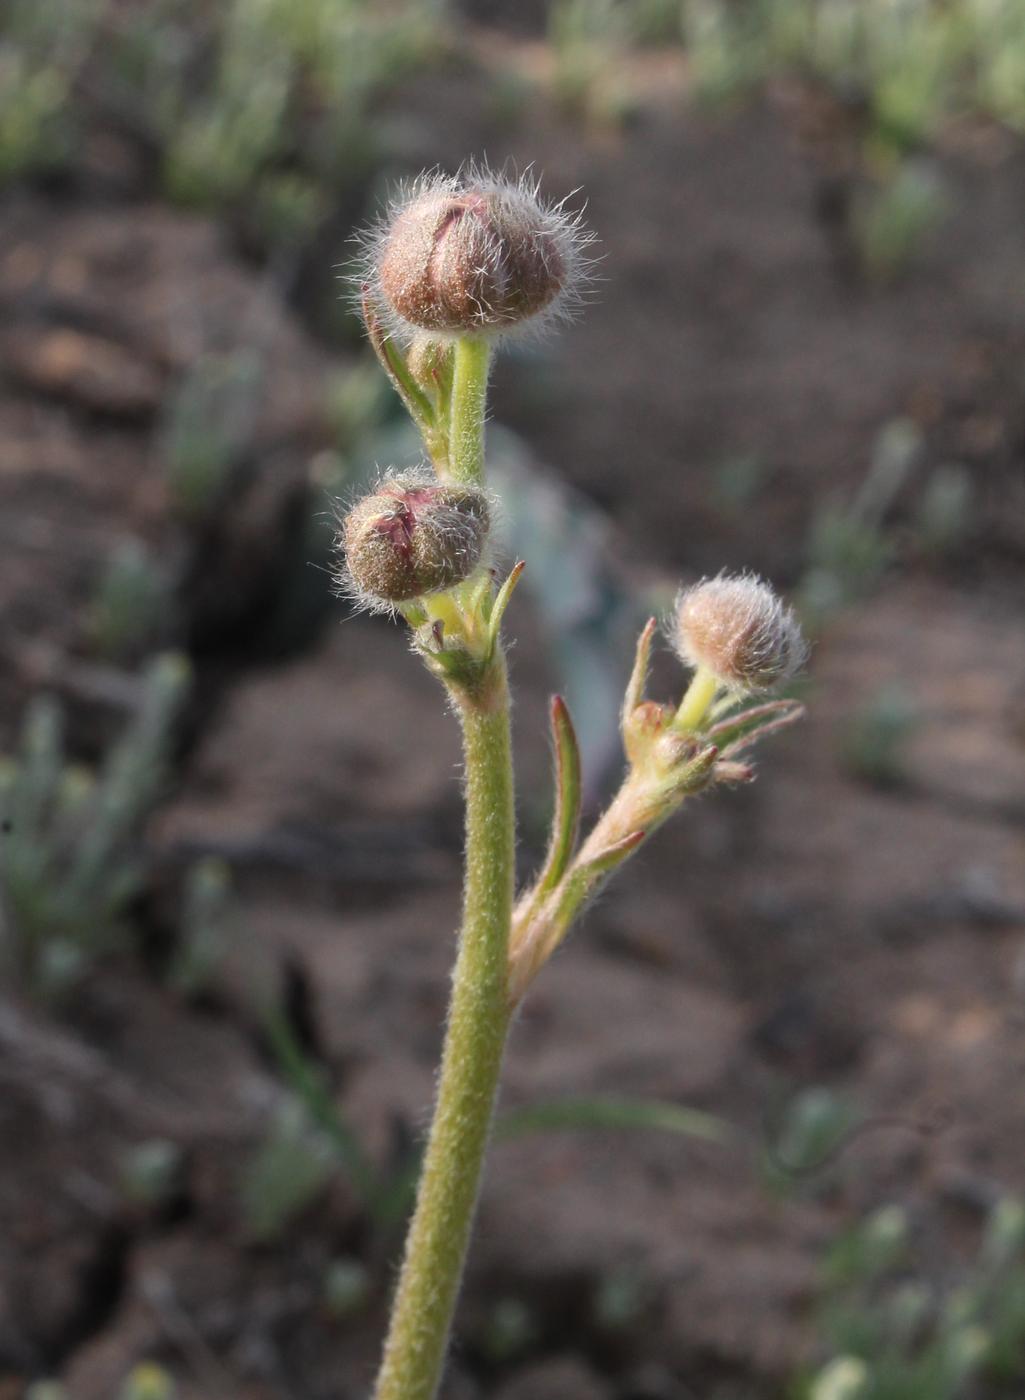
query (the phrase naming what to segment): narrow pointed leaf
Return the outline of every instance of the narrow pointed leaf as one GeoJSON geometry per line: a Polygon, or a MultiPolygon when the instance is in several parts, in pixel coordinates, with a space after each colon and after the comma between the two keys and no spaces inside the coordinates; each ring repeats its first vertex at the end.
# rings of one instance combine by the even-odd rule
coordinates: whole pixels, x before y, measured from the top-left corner
{"type": "Polygon", "coordinates": [[[409,371],[404,358],[392,339],[386,333],[365,288],[362,297],[362,310],[369,340],[385,371],[417,426],[425,436],[436,437],[438,432],[435,413],[432,405],[409,371]]]}
{"type": "Polygon", "coordinates": [[[590,1129],[631,1130],[654,1129],[716,1142],[726,1141],[733,1135],[728,1124],[712,1115],[667,1101],[647,1101],[615,1096],[600,1096],[563,1099],[533,1104],[505,1112],[495,1125],[499,1139],[509,1139],[535,1132],[590,1129]]]}
{"type": "Polygon", "coordinates": [[[469,590],[466,611],[471,616],[481,615],[489,622],[493,606],[493,593],[494,575],[493,571],[483,570],[478,580],[465,585],[469,590]]]}
{"type": "MultiPolygon", "coordinates": [[[[637,831],[610,846],[588,861],[569,870],[552,894],[554,907],[539,936],[518,947],[512,947],[509,986],[511,1005],[517,1005],[536,974],[553,954],[565,937],[574,920],[603,877],[623,861],[645,839],[646,831],[637,831]]],[[[535,897],[528,897],[531,901],[527,908],[534,911],[539,903],[535,897]]]]}
{"type": "Polygon", "coordinates": [[[555,804],[548,853],[536,887],[539,898],[547,895],[560,881],[573,855],[578,834],[581,798],[581,769],[579,749],[570,713],[563,698],[557,695],[552,699],[550,715],[555,749],[555,804]]]}
{"type": "Polygon", "coordinates": [[[656,618],[650,617],[639,637],[636,649],[634,665],[624,696],[624,717],[628,717],[643,701],[647,681],[652,643],[657,624],[656,618]]]}
{"type": "Polygon", "coordinates": [[[496,641],[504,613],[510,601],[516,586],[526,566],[524,561],[520,560],[516,563],[496,594],[492,607],[489,622],[492,647],[496,641]]]}
{"type": "Polygon", "coordinates": [[[634,851],[644,839],[647,833],[643,830],[638,830],[614,843],[579,867],[577,874],[592,877],[603,875],[614,869],[634,851]]]}
{"type": "Polygon", "coordinates": [[[265,1016],[263,1026],[270,1046],[291,1088],[303,1104],[312,1120],[329,1138],[340,1160],[364,1197],[371,1199],[376,1188],[374,1173],[356,1134],[338,1110],[328,1087],[315,1065],[306,1055],[286,1018],[279,1009],[270,1009],[265,1016]]]}
{"type": "Polygon", "coordinates": [[[804,707],[799,701],[783,699],[758,705],[724,719],[706,731],[706,736],[719,745],[724,754],[729,746],[733,752],[739,752],[737,745],[746,746],[765,733],[793,722],[803,715],[804,707]]]}
{"type": "Polygon", "coordinates": [[[564,891],[552,922],[554,936],[550,941],[550,946],[553,950],[562,938],[583,904],[601,879],[621,864],[644,839],[645,831],[637,831],[613,844],[597,855],[573,870],[567,878],[564,891]]]}
{"type": "Polygon", "coordinates": [[[744,732],[741,736],[721,749],[721,757],[728,760],[735,758],[753,745],[769,735],[785,728],[802,718],[806,707],[794,701],[794,707],[779,714],[774,718],[758,724],[744,732]]]}

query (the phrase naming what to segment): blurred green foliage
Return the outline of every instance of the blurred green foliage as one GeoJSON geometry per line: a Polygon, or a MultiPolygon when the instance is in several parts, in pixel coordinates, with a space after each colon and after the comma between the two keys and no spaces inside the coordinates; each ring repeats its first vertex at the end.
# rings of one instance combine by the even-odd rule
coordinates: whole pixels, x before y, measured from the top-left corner
{"type": "Polygon", "coordinates": [[[732,101],[750,94],[772,79],[788,75],[814,82],[834,93],[847,107],[864,111],[875,149],[900,154],[929,144],[946,123],[964,116],[986,115],[1019,131],[1025,130],[1025,10],[1017,0],[742,0],[561,0],[550,9],[549,39],[555,51],[557,87],[569,75],[571,92],[608,78],[614,54],[634,45],[678,43],[686,50],[689,78],[699,98],[714,102],[732,101]]]}
{"type": "Polygon", "coordinates": [[[859,710],[849,718],[840,738],[840,755],[846,770],[854,776],[877,787],[896,787],[905,780],[904,756],[907,743],[918,727],[919,719],[918,710],[904,686],[892,683],[880,687],[859,710]]]}
{"type": "MultiPolygon", "coordinates": [[[[175,1400],[179,1392],[167,1370],[151,1362],[143,1362],[133,1368],[117,1393],[117,1400],[175,1400]]],[[[70,1393],[57,1381],[42,1381],[31,1384],[24,1393],[25,1400],[72,1400],[70,1393]]]]}
{"type": "Polygon", "coordinates": [[[893,564],[918,556],[938,561],[960,546],[970,528],[976,504],[972,475],[958,463],[942,462],[923,474],[926,439],[911,419],[897,418],[884,425],[876,436],[866,476],[852,498],[828,497],[813,510],[805,548],[805,569],[797,590],[797,604],[808,630],[818,630],[835,614],[872,594],[893,564]]]}
{"type": "Polygon", "coordinates": [[[925,555],[940,559],[958,547],[969,530],[975,510],[975,490],[970,472],[960,464],[951,462],[938,464],[926,483],[919,498],[914,524],[914,535],[917,546],[925,555]]]}
{"type": "Polygon", "coordinates": [[[173,725],[188,686],[189,672],[183,657],[168,654],[155,659],[146,672],[138,710],[121,739],[111,748],[97,774],[66,761],[62,712],[54,700],[43,696],[30,703],[18,752],[0,767],[0,959],[36,996],[60,999],[88,969],[93,959],[125,942],[129,908],[144,886],[147,860],[140,841],[143,826],[162,794],[167,780],[173,725]]]}
{"type": "Polygon", "coordinates": [[[476,1349],[488,1363],[494,1366],[509,1366],[530,1352],[541,1334],[540,1320],[527,1302],[520,1297],[508,1296],[497,1300],[490,1308],[484,1322],[474,1340],[476,1349]]]}
{"type": "Polygon", "coordinates": [[[196,997],[208,990],[221,963],[230,939],[232,919],[232,889],[230,868],[218,857],[204,857],[194,862],[186,872],[177,940],[167,971],[167,983],[187,997],[196,997]]]}
{"type": "Polygon", "coordinates": [[[583,495],[573,492],[535,461],[520,438],[507,430],[495,428],[489,432],[489,451],[496,485],[503,504],[500,526],[507,547],[519,558],[531,561],[523,581],[540,615],[555,671],[557,688],[565,696],[571,710],[581,752],[586,802],[600,789],[604,775],[621,762],[618,719],[627,661],[644,616],[640,604],[609,560],[615,558],[610,542],[611,524],[606,515],[583,495]]]}
{"type": "Polygon", "coordinates": [[[784,1195],[810,1186],[817,1190],[828,1188],[836,1180],[832,1169],[841,1157],[843,1146],[863,1121],[852,1103],[826,1086],[816,1085],[802,1090],[786,1103],[769,1140],[763,1148],[761,1163],[764,1181],[771,1190],[784,1195]]]}
{"type": "MultiPolygon", "coordinates": [[[[355,1189],[377,1232],[384,1235],[401,1222],[412,1204],[420,1163],[419,1147],[401,1146],[388,1163],[376,1166],[334,1095],[325,1068],[304,1050],[287,1017],[276,1008],[264,1017],[263,1030],[291,1096],[277,1111],[268,1132],[244,1170],[241,1189],[243,1215],[249,1237],[265,1241],[277,1238],[327,1187],[333,1175],[340,1172],[355,1189]]],[[[727,1124],[711,1115],[675,1103],[602,1095],[549,1100],[506,1111],[496,1122],[495,1135],[499,1142],[537,1133],[596,1130],[629,1131],[653,1130],[692,1139],[726,1144],[733,1137],[727,1124]]]]}
{"type": "Polygon", "coordinates": [[[888,514],[919,456],[922,448],[921,434],[914,422],[898,418],[883,427],[875,440],[869,471],[852,501],[828,500],[817,508],[812,518],[807,546],[807,567],[798,591],[798,604],[803,617],[813,629],[834,613],[872,592],[897,554],[896,538],[887,523],[888,514]]]}
{"type": "Polygon", "coordinates": [[[146,1140],[126,1150],[121,1156],[119,1165],[120,1184],[128,1202],[155,1209],[166,1203],[178,1187],[183,1169],[184,1155],[179,1145],[162,1137],[146,1140]]]}
{"type": "Polygon", "coordinates": [[[171,1376],[161,1367],[151,1362],[145,1362],[134,1367],[120,1390],[118,1400],[175,1400],[177,1389],[171,1376]]]}
{"type": "Polygon", "coordinates": [[[240,1190],[240,1203],[247,1236],[255,1242],[267,1242],[278,1238],[326,1187],[338,1168],[338,1158],[327,1135],[312,1121],[301,1099],[290,1099],[284,1103],[276,1114],[269,1132],[245,1167],[240,1190]]]}
{"type": "Polygon", "coordinates": [[[644,1316],[652,1301],[652,1287],[650,1282],[638,1268],[625,1266],[604,1272],[597,1280],[591,1306],[592,1316],[597,1327],[603,1332],[625,1332],[637,1325],[644,1316]]]}
{"type": "Polygon", "coordinates": [[[398,415],[399,402],[386,378],[382,375],[376,359],[366,355],[362,361],[332,378],[327,385],[324,410],[332,430],[337,449],[342,454],[361,454],[389,417],[398,415]]]}
{"type": "Polygon", "coordinates": [[[0,12],[0,186],[22,175],[49,172],[63,166],[74,154],[74,128],[72,109],[74,84],[91,50],[100,0],[8,0],[0,12]]]}
{"type": "MultiPolygon", "coordinates": [[[[839,116],[834,129],[841,142],[854,134],[860,168],[846,173],[854,194],[849,207],[849,244],[869,279],[882,282],[904,272],[942,222],[951,203],[937,170],[923,158],[954,124],[983,119],[1025,134],[1025,6],[1018,0],[559,0],[548,10],[553,92],[564,108],[593,121],[619,120],[631,112],[635,82],[626,60],[637,46],[676,43],[685,57],[687,90],[702,104],[732,108],[782,80],[830,98],[839,116]]],[[[846,168],[846,154],[837,151],[837,168],[846,168]]]]}
{"type": "Polygon", "coordinates": [[[920,252],[927,239],[939,228],[948,207],[948,199],[937,169],[919,159],[907,159],[884,178],[864,187],[859,193],[853,216],[853,232],[861,263],[867,275],[876,282],[888,281],[904,270],[920,252]]]}
{"type": "Polygon", "coordinates": [[[121,661],[140,655],[159,637],[167,622],[170,600],[170,585],[165,573],[150,551],[138,540],[128,538],[115,547],[107,561],[96,588],[87,623],[90,640],[97,653],[106,660],[121,661]]]}
{"type": "Polygon", "coordinates": [[[1016,0],[748,0],[743,5],[724,0],[683,0],[683,31],[692,77],[699,91],[713,98],[731,97],[778,74],[789,73],[819,82],[845,101],[865,109],[874,141],[897,153],[917,148],[935,138],[944,122],[982,113],[1025,131],[1025,8],[1016,0]]]}
{"type": "Polygon", "coordinates": [[[350,1256],[341,1256],[331,1260],[324,1274],[323,1287],[323,1299],[325,1307],[332,1318],[338,1320],[349,1317],[361,1310],[369,1299],[371,1281],[366,1267],[357,1259],[350,1256]]]}
{"type": "Polygon", "coordinates": [[[800,1400],[956,1400],[976,1394],[983,1379],[995,1384],[1001,1394],[1018,1395],[1025,1381],[1025,1209],[1017,1199],[1003,1197],[992,1209],[976,1258],[958,1287],[946,1289],[933,1274],[920,1272],[905,1211],[895,1206],[883,1207],[832,1242],[825,1264],[818,1330],[833,1356],[818,1372],[798,1383],[793,1393],[800,1400]]]}
{"type": "Polygon", "coordinates": [[[93,120],[114,119],[158,155],[164,190],[173,200],[215,210],[251,203],[262,240],[269,245],[291,244],[313,232],[338,192],[371,170],[379,149],[369,109],[378,94],[414,69],[435,59],[445,43],[445,0],[237,0],[211,7],[198,0],[157,0],[141,6],[121,6],[113,0],[9,0],[0,13],[0,181],[72,167],[93,120]]]}
{"type": "Polygon", "coordinates": [[[627,111],[628,93],[622,82],[620,56],[630,37],[625,7],[616,0],[556,0],[549,12],[548,35],[553,60],[552,89],[557,101],[567,111],[598,123],[618,121],[627,111]]]}
{"type": "Polygon", "coordinates": [[[249,349],[241,349],[225,355],[202,355],[186,374],[167,401],[161,435],[164,470],[170,504],[175,513],[186,522],[197,523],[207,519],[222,502],[232,471],[249,441],[255,407],[263,376],[259,357],[249,349]]]}

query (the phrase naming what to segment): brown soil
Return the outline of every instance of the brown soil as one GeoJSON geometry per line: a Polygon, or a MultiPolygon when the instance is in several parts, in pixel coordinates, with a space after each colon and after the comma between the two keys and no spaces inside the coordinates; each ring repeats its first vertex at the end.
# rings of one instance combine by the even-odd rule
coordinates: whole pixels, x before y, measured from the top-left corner
{"type": "MultiPolygon", "coordinates": [[[[616,566],[634,588],[743,565],[795,585],[815,508],[858,487],[879,429],[898,415],[919,423],[925,448],[892,517],[899,531],[930,468],[955,459],[972,472],[973,519],[941,560],[908,549],[873,594],[828,625],[814,650],[807,722],[766,750],[756,786],[698,802],[636,861],[540,980],[511,1041],[504,1103],[595,1092],[670,1099],[722,1115],[742,1131],[729,1148],[644,1132],[540,1134],[494,1147],[446,1396],[511,1400],[668,1400],[775,1396],[808,1353],[818,1258],[831,1235],[880,1201],[904,1203],[940,1277],[954,1272],[997,1195],[1025,1191],[1020,1012],[1025,943],[1025,373],[1024,154],[946,156],[954,210],[942,236],[898,285],[873,289],[853,275],[815,201],[820,172],[776,103],[715,122],[659,98],[623,132],[588,133],[533,101],[512,127],[495,116],[487,71],[417,80],[389,116],[406,167],[454,163],[470,150],[539,164],[552,192],[582,186],[603,253],[594,301],[577,326],[498,369],[496,417],[526,437],[543,461],[611,515],[616,566]],[[813,1083],[850,1095],[870,1122],[832,1165],[783,1198],[765,1189],[756,1159],[789,1095],[813,1083]],[[839,754],[853,715],[896,680],[919,708],[899,785],[883,789],[850,776],[839,754]],[[762,464],[757,490],[737,508],[718,489],[722,464],[747,453],[762,464]],[[618,1324],[601,1311],[602,1288],[625,1278],[637,1289],[638,1307],[618,1324]],[[495,1329],[511,1299],[527,1319],[526,1339],[503,1353],[495,1329]]],[[[92,758],[135,703],[132,677],[89,654],[90,592],[112,546],[126,535],[148,540],[181,580],[164,638],[192,651],[198,679],[175,792],[150,833],[159,861],[142,919],[167,926],[189,857],[215,852],[233,865],[238,905],[226,967],[201,1004],[189,1004],[129,957],[98,965],[64,1017],[53,1017],[8,987],[0,1001],[0,1395],[18,1395],[26,1377],[60,1375],[74,1400],[110,1400],[132,1362],[149,1356],[173,1370],[187,1399],[314,1400],[368,1393],[396,1249],[338,1172],[293,1228],[267,1244],[251,1238],[237,1183],[289,1093],[260,1029],[260,1002],[279,997],[382,1174],[395,1169],[427,1121],[458,907],[460,804],[455,726],[394,628],[293,596],[312,456],[329,443],[322,387],[350,352],[326,349],[272,277],[248,263],[216,224],[134,198],[93,198],[87,184],[75,194],[9,193],[0,212],[0,494],[0,739],[10,748],[28,694],[45,685],[68,701],[74,752],[92,758]],[[198,353],[259,345],[266,386],[225,508],[198,533],[170,517],[159,459],[160,405],[198,353]],[[126,1198],[120,1167],[127,1148],[157,1137],[181,1145],[181,1178],[171,1199],[147,1208],[126,1198]],[[337,1257],[361,1258],[372,1279],[367,1303],[340,1320],[324,1304],[324,1273],[337,1257]],[[282,635],[283,597],[299,621],[282,635]]],[[[544,806],[545,695],[557,681],[527,602],[514,606],[517,740],[529,803],[544,806]]],[[[680,682],[667,663],[657,674],[667,693],[680,682]]]]}

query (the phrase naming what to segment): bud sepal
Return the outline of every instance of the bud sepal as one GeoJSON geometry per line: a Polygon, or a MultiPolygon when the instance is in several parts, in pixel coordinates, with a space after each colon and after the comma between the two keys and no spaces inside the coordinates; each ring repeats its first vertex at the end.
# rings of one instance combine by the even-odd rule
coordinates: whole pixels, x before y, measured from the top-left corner
{"type": "Polygon", "coordinates": [[[448,427],[449,405],[448,396],[451,392],[451,371],[446,382],[439,377],[433,386],[425,386],[417,369],[412,346],[406,354],[385,327],[371,296],[370,283],[364,282],[361,288],[361,310],[369,342],[388,378],[421,435],[429,457],[441,477],[446,476],[449,457],[449,438],[448,427]]]}
{"type": "Polygon", "coordinates": [[[525,566],[521,560],[515,565],[496,592],[489,572],[451,592],[439,594],[403,612],[414,629],[413,645],[429,669],[450,691],[455,699],[486,705],[488,692],[495,678],[495,664],[500,652],[499,644],[501,621],[525,566]]]}

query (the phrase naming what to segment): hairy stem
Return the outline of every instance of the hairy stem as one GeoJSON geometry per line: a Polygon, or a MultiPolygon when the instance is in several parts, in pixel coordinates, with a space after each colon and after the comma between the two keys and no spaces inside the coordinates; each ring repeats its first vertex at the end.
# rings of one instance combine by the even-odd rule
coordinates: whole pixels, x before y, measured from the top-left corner
{"type": "Polygon", "coordinates": [[[461,337],[455,344],[454,355],[449,444],[451,473],[456,481],[483,486],[485,470],[485,426],[486,400],[491,354],[490,342],[481,337],[461,337]]]}
{"type": "Polygon", "coordinates": [[[701,667],[696,672],[683,698],[673,722],[675,728],[686,731],[697,729],[702,723],[716,695],[719,685],[717,678],[705,668],[701,667]]]}
{"type": "Polygon", "coordinates": [[[498,651],[493,664],[493,683],[479,703],[461,704],[466,770],[466,876],[462,925],[435,1111],[374,1400],[432,1400],[437,1391],[472,1224],[508,1027],[507,956],[514,883],[514,813],[508,694],[504,660],[498,651]]]}

